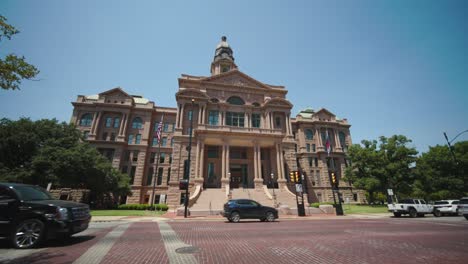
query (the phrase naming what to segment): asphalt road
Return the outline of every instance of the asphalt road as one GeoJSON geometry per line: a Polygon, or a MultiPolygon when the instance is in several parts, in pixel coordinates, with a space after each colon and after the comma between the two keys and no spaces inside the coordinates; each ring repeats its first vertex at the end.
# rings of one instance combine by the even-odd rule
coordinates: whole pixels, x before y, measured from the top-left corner
{"type": "Polygon", "coordinates": [[[48,241],[42,248],[29,250],[14,250],[4,241],[0,241],[0,263],[250,263],[417,263],[464,263],[468,258],[468,221],[461,217],[437,217],[427,216],[422,218],[366,217],[355,216],[355,218],[343,218],[304,220],[280,220],[271,224],[255,221],[243,221],[237,224],[228,223],[221,219],[208,221],[153,219],[147,219],[128,221],[92,222],[89,229],[65,241],[48,241]]]}

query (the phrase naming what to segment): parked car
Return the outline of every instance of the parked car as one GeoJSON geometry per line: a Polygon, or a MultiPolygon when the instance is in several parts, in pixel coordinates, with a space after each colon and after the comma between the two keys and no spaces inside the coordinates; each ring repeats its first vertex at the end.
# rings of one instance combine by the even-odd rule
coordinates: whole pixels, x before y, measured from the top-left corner
{"type": "Polygon", "coordinates": [[[245,199],[233,199],[224,204],[224,209],[223,216],[227,218],[230,222],[234,222],[236,223],[240,221],[240,219],[259,219],[262,221],[274,222],[273,221],[278,218],[278,212],[275,208],[264,206],[253,200],[245,199]]]}
{"type": "Polygon", "coordinates": [[[395,217],[399,217],[403,214],[409,214],[410,217],[414,217],[419,216],[423,217],[426,213],[427,214],[433,213],[433,206],[426,203],[425,200],[421,199],[404,199],[399,201],[399,203],[392,203],[388,204],[388,211],[393,213],[395,217]]]}
{"type": "Polygon", "coordinates": [[[463,215],[468,221],[468,197],[462,197],[464,198],[460,199],[458,206],[458,211],[459,215],[463,215]]]}
{"type": "Polygon", "coordinates": [[[458,215],[458,206],[459,200],[439,200],[441,201],[436,201],[434,204],[434,213],[433,211],[434,216],[439,217],[445,215],[458,215]]]}
{"type": "Polygon", "coordinates": [[[0,183],[0,237],[9,239],[14,247],[22,249],[32,248],[37,246],[43,241],[50,238],[64,238],[87,229],[91,218],[88,205],[69,201],[57,200],[51,197],[49,193],[41,187],[23,184],[7,183],[0,183]]]}

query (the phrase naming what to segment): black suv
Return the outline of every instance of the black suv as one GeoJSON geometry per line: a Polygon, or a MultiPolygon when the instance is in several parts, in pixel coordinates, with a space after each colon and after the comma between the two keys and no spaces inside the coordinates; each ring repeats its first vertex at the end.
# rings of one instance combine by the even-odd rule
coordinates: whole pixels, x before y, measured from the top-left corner
{"type": "Polygon", "coordinates": [[[52,198],[48,192],[41,187],[23,184],[7,183],[0,183],[0,237],[8,238],[12,243],[14,247],[23,249],[35,247],[47,238],[52,238],[67,237],[87,229],[91,218],[88,205],[69,201],[56,200],[52,198]]]}
{"type": "Polygon", "coordinates": [[[255,201],[247,199],[233,199],[224,204],[224,209],[223,216],[227,218],[231,222],[238,222],[242,219],[259,219],[262,221],[266,221],[271,222],[278,218],[278,212],[275,208],[264,206],[255,201]]]}

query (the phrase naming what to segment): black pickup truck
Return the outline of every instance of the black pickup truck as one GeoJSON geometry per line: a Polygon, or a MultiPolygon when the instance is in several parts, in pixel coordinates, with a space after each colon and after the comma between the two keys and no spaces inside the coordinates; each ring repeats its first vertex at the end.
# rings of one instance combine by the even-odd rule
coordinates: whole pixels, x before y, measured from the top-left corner
{"type": "Polygon", "coordinates": [[[47,191],[41,187],[23,184],[9,183],[0,183],[0,237],[9,239],[14,247],[23,249],[35,247],[46,239],[53,238],[65,238],[87,229],[91,218],[90,213],[89,206],[85,204],[67,201],[53,199],[47,191]]]}

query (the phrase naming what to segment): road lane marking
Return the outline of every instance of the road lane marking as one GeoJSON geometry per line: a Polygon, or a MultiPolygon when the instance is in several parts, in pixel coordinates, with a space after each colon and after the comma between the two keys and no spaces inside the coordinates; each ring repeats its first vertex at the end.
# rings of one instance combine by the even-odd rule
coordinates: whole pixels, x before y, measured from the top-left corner
{"type": "Polygon", "coordinates": [[[176,233],[169,224],[164,221],[158,221],[160,231],[169,260],[170,264],[183,264],[187,263],[194,264],[198,263],[195,257],[191,254],[180,254],[176,252],[176,249],[186,247],[190,247],[191,245],[186,244],[181,240],[179,238],[176,233]]]}
{"type": "Polygon", "coordinates": [[[130,225],[130,223],[125,223],[127,224],[120,225],[115,228],[104,237],[97,242],[96,244],[91,247],[82,255],[72,263],[76,264],[96,264],[100,263],[118,239],[125,231],[130,225]]]}

